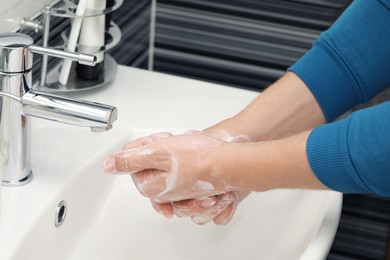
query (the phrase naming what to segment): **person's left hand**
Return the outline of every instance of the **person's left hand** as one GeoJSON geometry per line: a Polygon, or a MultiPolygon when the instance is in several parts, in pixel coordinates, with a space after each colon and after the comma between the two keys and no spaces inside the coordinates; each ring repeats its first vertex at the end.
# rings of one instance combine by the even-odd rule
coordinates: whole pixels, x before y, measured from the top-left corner
{"type": "Polygon", "coordinates": [[[226,193],[231,195],[220,195],[225,197],[220,201],[227,203],[234,198],[235,194],[239,189],[225,179],[223,173],[219,173],[214,166],[215,152],[224,142],[216,138],[206,135],[184,135],[170,136],[167,133],[165,138],[157,137],[150,137],[149,141],[141,140],[136,140],[126,145],[124,150],[110,156],[104,161],[104,168],[106,172],[114,174],[125,173],[131,173],[134,182],[141,194],[158,203],[168,203],[192,199],[204,199],[210,196],[226,193]],[[140,146],[134,146],[135,143],[140,146]]]}
{"type": "MultiPolygon", "coordinates": [[[[202,225],[212,221],[217,225],[224,225],[230,222],[234,214],[239,203],[247,197],[250,193],[250,191],[236,191],[232,192],[224,193],[200,199],[191,199],[167,203],[158,203],[152,200],[151,201],[153,208],[159,213],[168,218],[172,218],[174,214],[179,217],[190,217],[197,225],[202,225]]],[[[215,127],[204,130],[206,131],[193,130],[189,130],[184,133],[188,135],[201,135],[206,134],[226,142],[251,142],[250,138],[246,135],[231,136],[222,128],[215,127]]],[[[141,138],[143,144],[151,141],[151,137],[154,139],[159,138],[165,138],[173,135],[171,135],[164,133],[141,138]]]]}

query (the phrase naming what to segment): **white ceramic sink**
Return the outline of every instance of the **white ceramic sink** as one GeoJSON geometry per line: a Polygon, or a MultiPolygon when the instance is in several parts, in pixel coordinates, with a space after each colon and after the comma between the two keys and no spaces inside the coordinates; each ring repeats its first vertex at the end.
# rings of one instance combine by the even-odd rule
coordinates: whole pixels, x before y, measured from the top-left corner
{"type": "Polygon", "coordinates": [[[130,139],[164,130],[172,130],[175,134],[190,128],[201,129],[237,112],[258,94],[253,92],[224,87],[212,84],[129,68],[119,67],[117,79],[107,88],[77,95],[82,98],[116,105],[120,111],[118,121],[110,132],[95,134],[86,129],[62,125],[37,119],[33,121],[32,162],[34,177],[32,182],[22,187],[3,187],[1,199],[0,236],[0,259],[72,259],[88,260],[110,259],[114,260],[131,259],[143,260],[242,259],[296,259],[307,260],[324,259],[332,243],[337,227],[341,206],[341,195],[335,192],[278,190],[269,192],[253,194],[239,205],[234,218],[228,225],[221,227],[212,224],[198,226],[188,219],[175,218],[168,220],[157,214],[150,205],[149,201],[138,193],[129,176],[109,176],[103,173],[101,163],[104,157],[120,148],[130,139]],[[55,227],[57,205],[64,200],[67,206],[66,218],[61,226],[55,227]]]}

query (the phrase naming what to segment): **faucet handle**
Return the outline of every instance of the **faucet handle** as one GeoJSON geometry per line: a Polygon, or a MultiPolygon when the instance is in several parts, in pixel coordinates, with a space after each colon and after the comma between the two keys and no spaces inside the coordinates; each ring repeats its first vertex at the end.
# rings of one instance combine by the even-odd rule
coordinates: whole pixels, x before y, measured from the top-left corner
{"type": "Polygon", "coordinates": [[[86,54],[73,53],[51,48],[43,47],[33,44],[33,39],[27,35],[19,33],[0,33],[0,72],[5,73],[21,73],[32,68],[32,53],[36,53],[61,58],[69,59],[77,61],[81,64],[93,66],[96,64],[97,56],[86,54]]]}
{"type": "Polygon", "coordinates": [[[30,44],[30,51],[34,53],[39,54],[46,55],[59,58],[63,58],[72,60],[84,65],[95,66],[97,59],[98,58],[94,55],[79,53],[74,53],[60,50],[52,48],[44,47],[32,44],[31,46],[30,44]]]}

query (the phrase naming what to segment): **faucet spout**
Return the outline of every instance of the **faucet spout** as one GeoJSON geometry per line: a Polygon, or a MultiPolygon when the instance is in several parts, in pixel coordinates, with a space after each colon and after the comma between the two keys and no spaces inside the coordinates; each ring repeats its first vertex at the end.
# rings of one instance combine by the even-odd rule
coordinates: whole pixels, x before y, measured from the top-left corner
{"type": "Polygon", "coordinates": [[[96,132],[103,132],[112,128],[112,124],[117,118],[118,112],[117,108],[112,106],[95,102],[77,100],[66,97],[49,94],[41,92],[37,92],[30,90],[21,97],[22,110],[24,114],[31,116],[63,123],[78,126],[91,128],[91,131],[96,132]]]}
{"type": "Polygon", "coordinates": [[[30,88],[32,84],[32,52],[73,59],[93,64],[95,60],[95,56],[82,55],[44,48],[33,45],[33,39],[27,35],[16,33],[5,33],[0,35],[0,175],[3,185],[10,186],[18,186],[28,183],[32,178],[32,173],[30,159],[30,142],[31,136],[30,117],[36,117],[73,125],[88,127],[94,132],[100,132],[109,130],[116,119],[118,111],[115,107],[94,102],[82,101],[60,96],[34,91],[30,88]]]}

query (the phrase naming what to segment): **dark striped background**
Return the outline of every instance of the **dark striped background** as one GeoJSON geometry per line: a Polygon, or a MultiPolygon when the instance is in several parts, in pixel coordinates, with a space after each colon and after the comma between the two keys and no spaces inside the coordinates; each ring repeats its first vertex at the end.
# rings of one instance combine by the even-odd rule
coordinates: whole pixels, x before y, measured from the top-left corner
{"type": "Polygon", "coordinates": [[[191,1],[169,0],[158,0],[155,60],[155,70],[241,87],[256,89],[261,89],[273,82],[284,73],[287,67],[291,65],[309,49],[313,41],[319,36],[320,32],[330,26],[333,21],[339,14],[341,9],[346,5],[347,1],[289,1],[273,0],[251,1],[223,0],[217,1],[199,0],[191,1]]]}

